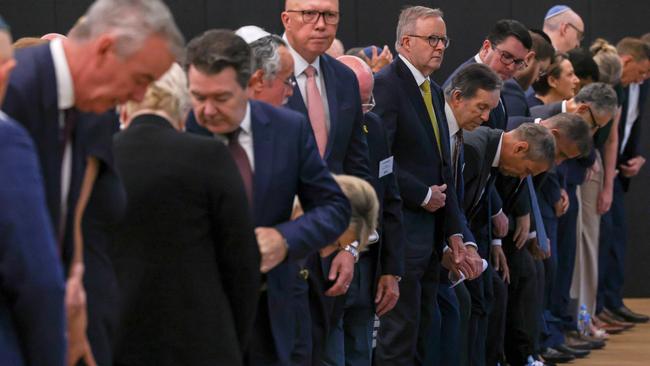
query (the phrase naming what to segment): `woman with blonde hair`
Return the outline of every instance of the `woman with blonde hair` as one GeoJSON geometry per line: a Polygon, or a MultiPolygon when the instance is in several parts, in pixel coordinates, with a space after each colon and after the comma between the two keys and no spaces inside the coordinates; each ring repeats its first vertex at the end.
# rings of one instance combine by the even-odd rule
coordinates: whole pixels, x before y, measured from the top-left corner
{"type": "Polygon", "coordinates": [[[592,54],[594,60],[598,66],[599,70],[599,79],[598,81],[606,83],[613,86],[619,83],[622,71],[622,67],[616,47],[610,44],[605,39],[599,38],[594,41],[594,42],[589,49],[592,54]]]}

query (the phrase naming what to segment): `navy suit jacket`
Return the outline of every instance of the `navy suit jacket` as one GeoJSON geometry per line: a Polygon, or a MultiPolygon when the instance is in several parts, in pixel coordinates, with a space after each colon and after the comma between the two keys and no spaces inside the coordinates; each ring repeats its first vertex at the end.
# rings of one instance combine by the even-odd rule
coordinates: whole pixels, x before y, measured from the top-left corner
{"type": "MultiPolygon", "coordinates": [[[[359,177],[368,181],[370,177],[368,167],[368,150],[366,138],[362,130],[363,117],[361,107],[358,83],[356,76],[348,67],[326,54],[322,54],[320,58],[320,67],[325,84],[330,116],[330,126],[327,145],[323,158],[332,173],[337,174],[346,174],[359,177]]],[[[292,95],[285,106],[291,109],[301,113],[308,119],[308,112],[297,84],[292,95]]]]}
{"type": "MultiPolygon", "coordinates": [[[[391,157],[390,151],[382,122],[378,115],[372,112],[364,114],[364,132],[366,131],[369,150],[371,181],[379,199],[380,207],[378,231],[380,235],[380,241],[370,246],[369,252],[378,259],[377,264],[378,268],[377,275],[393,275],[404,276],[404,247],[405,239],[402,224],[402,203],[394,171],[379,178],[380,163],[384,160],[391,157]]],[[[373,283],[373,293],[375,288],[373,283]]]]}
{"type": "Polygon", "coordinates": [[[398,183],[405,209],[418,214],[427,213],[421,206],[431,185],[447,184],[445,207],[431,214],[431,225],[419,228],[421,238],[432,238],[435,249],[441,253],[444,238],[457,233],[463,233],[465,241],[475,241],[470,231],[457,199],[452,176],[449,152],[449,134],[444,109],[444,99],[441,88],[433,82],[431,83],[432,101],[439,127],[442,156],[439,151],[431,122],[420,90],[407,65],[397,56],[392,63],[375,75],[374,95],[377,103],[374,111],[380,116],[386,128],[386,134],[394,156],[398,183]],[[434,224],[438,229],[434,231],[434,224]]]}
{"type": "Polygon", "coordinates": [[[42,179],[34,146],[26,131],[15,122],[0,116],[0,204],[0,305],[0,358],[2,365],[49,365],[64,366],[66,348],[64,306],[64,285],[63,274],[56,248],[51,222],[46,210],[42,179]]]}
{"type": "Polygon", "coordinates": [[[501,93],[502,100],[504,101],[508,114],[508,123],[514,116],[522,116],[526,117],[530,116],[530,110],[526,98],[525,92],[516,80],[510,79],[504,83],[501,93]]]}
{"type": "MultiPolygon", "coordinates": [[[[37,151],[44,183],[47,205],[57,238],[63,233],[58,233],[61,211],[61,169],[62,151],[60,147],[60,136],[58,100],[56,79],[52,57],[48,44],[25,48],[17,51],[15,57],[17,61],[17,67],[12,72],[5,100],[1,110],[25,126],[34,141],[37,151]]],[[[64,264],[71,258],[72,239],[72,218],[83,176],[83,170],[84,158],[81,145],[83,139],[76,138],[73,131],[73,159],[66,224],[63,248],[64,264]]]]}
{"type": "MultiPolygon", "coordinates": [[[[295,281],[299,281],[297,260],[304,258],[326,245],[334,242],[348,226],[350,215],[349,203],[320,157],[312,131],[305,117],[300,114],[284,108],[276,108],[262,102],[250,100],[255,168],[253,182],[253,214],[255,226],[273,226],[281,232],[289,246],[288,259],[269,272],[267,276],[269,313],[276,350],[283,364],[289,364],[289,358],[295,338],[296,320],[292,293],[295,281]],[[290,221],[294,199],[298,195],[305,214],[296,220],[290,221]]],[[[210,132],[198,125],[192,113],[187,124],[187,131],[212,136],[210,132]]]]}

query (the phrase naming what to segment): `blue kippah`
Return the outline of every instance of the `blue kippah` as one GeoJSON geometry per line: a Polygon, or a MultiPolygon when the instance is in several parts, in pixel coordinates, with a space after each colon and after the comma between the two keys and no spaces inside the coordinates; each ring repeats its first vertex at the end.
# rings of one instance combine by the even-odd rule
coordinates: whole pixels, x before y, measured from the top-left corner
{"type": "Polygon", "coordinates": [[[8,25],[0,15],[0,30],[4,30],[8,31],[9,30],[9,26],[8,25]]]}
{"type": "Polygon", "coordinates": [[[546,14],[544,20],[546,20],[555,16],[563,13],[567,11],[571,10],[571,8],[565,5],[556,5],[552,7],[551,7],[546,14]]]}

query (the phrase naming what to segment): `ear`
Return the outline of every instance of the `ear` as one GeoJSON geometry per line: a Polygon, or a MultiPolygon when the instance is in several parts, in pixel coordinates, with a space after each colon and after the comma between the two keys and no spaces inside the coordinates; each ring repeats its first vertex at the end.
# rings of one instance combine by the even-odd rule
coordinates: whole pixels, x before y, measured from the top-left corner
{"type": "Polygon", "coordinates": [[[578,107],[576,111],[577,115],[578,114],[588,113],[588,107],[587,105],[583,103],[579,103],[578,107]]]}
{"type": "Polygon", "coordinates": [[[486,39],[485,39],[483,43],[479,52],[481,58],[484,58],[490,50],[492,47],[492,45],[490,41],[486,39]]]}
{"type": "Polygon", "coordinates": [[[528,142],[524,141],[519,141],[514,144],[514,154],[517,155],[521,154],[526,155],[529,149],[529,147],[528,142]]]}
{"type": "Polygon", "coordinates": [[[97,66],[101,66],[105,62],[107,57],[114,53],[115,40],[113,35],[104,34],[98,37],[94,42],[94,54],[97,66]]]}
{"type": "Polygon", "coordinates": [[[260,93],[262,90],[264,86],[264,71],[260,69],[257,69],[251,76],[249,80],[248,87],[248,89],[254,93],[260,93]]]}
{"type": "Polygon", "coordinates": [[[283,11],[281,14],[281,20],[283,25],[286,31],[290,26],[290,13],[283,11]]]}
{"type": "Polygon", "coordinates": [[[557,78],[556,78],[551,75],[550,74],[547,78],[547,82],[551,88],[556,88],[558,84],[557,82],[557,78]]]}
{"type": "MultiPolygon", "coordinates": [[[[401,47],[408,51],[410,51],[411,47],[410,43],[411,37],[407,36],[403,36],[401,39],[400,46],[401,47]]],[[[363,50],[359,52],[362,52],[363,54],[363,50]]],[[[365,56],[365,53],[364,54],[365,56]]]]}
{"type": "Polygon", "coordinates": [[[631,56],[629,55],[622,55],[621,57],[620,55],[621,62],[623,67],[624,67],[629,64],[633,60],[631,56]]]}
{"type": "Polygon", "coordinates": [[[463,98],[460,91],[458,90],[454,90],[451,95],[451,100],[454,105],[459,105],[463,100],[463,98]]]}
{"type": "Polygon", "coordinates": [[[533,62],[536,55],[536,53],[535,51],[531,51],[525,56],[525,60],[528,65],[529,65],[533,62]]]}

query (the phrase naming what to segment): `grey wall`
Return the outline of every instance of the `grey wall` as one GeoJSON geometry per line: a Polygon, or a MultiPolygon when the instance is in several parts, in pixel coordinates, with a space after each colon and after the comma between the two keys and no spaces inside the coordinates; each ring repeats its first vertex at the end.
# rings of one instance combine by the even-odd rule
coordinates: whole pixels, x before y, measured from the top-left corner
{"type": "MultiPolygon", "coordinates": [[[[339,37],[347,47],[388,44],[392,48],[394,41],[394,31],[399,11],[405,5],[423,5],[441,8],[445,13],[445,18],[452,43],[447,52],[443,66],[433,77],[440,82],[460,63],[470,57],[477,51],[484,36],[495,21],[502,18],[515,18],[533,28],[540,28],[545,12],[558,1],[538,0],[445,0],[435,1],[363,0],[340,0],[342,19],[339,28],[339,37]]],[[[279,15],[283,8],[284,0],[166,0],[176,18],[178,24],[188,39],[209,28],[236,28],[242,25],[255,24],[277,33],[282,31],[279,15]]],[[[650,162],[634,182],[626,199],[629,222],[629,241],[626,294],[636,296],[650,296],[650,272],[646,263],[650,258],[650,162]]],[[[603,37],[614,43],[626,35],[638,36],[649,31],[650,7],[648,1],[575,0],[561,1],[583,16],[586,28],[585,45],[597,37],[603,37]]],[[[90,0],[0,0],[0,13],[12,27],[14,37],[36,36],[51,32],[65,33],[90,4],[90,0]]],[[[650,134],[644,134],[644,144],[646,151],[650,151],[650,134]]],[[[643,124],[650,122],[649,113],[643,124]]]]}

